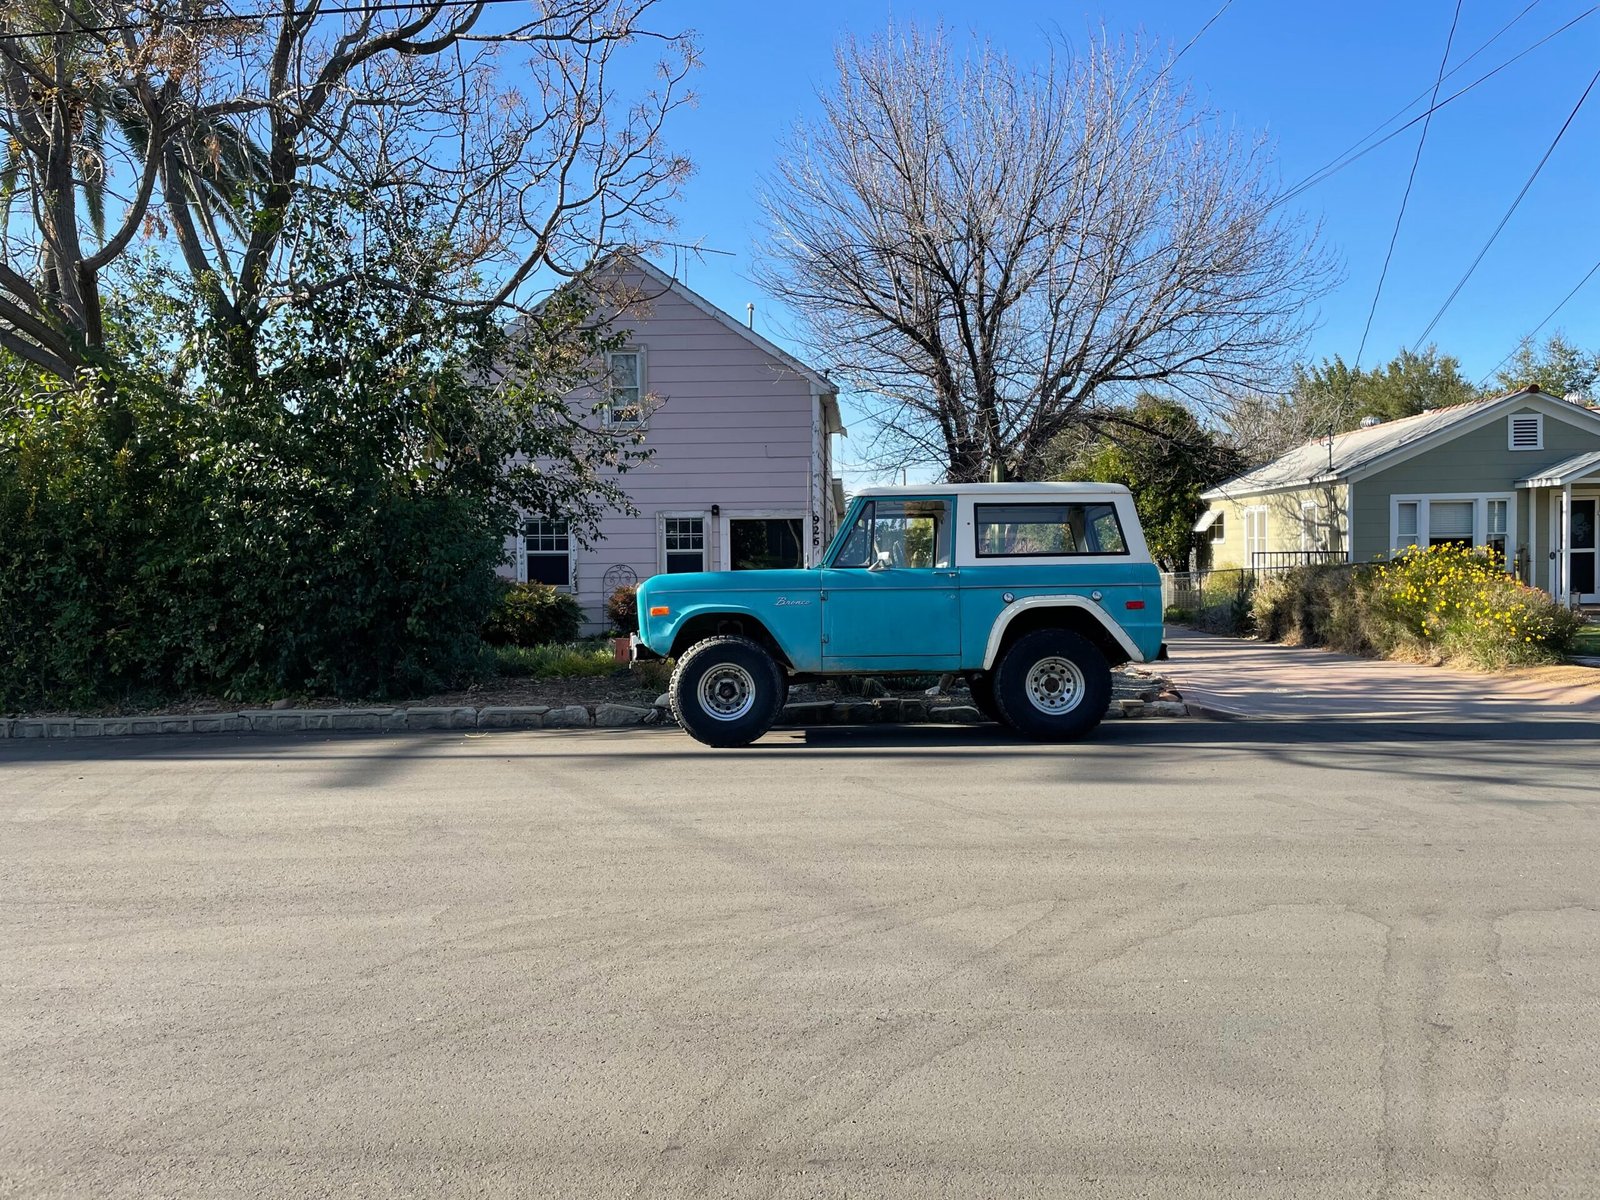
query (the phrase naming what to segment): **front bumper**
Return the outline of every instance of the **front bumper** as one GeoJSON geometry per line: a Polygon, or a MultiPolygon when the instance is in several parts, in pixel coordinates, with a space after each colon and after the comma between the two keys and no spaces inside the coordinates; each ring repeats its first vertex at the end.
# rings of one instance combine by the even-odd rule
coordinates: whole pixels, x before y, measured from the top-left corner
{"type": "Polygon", "coordinates": [[[647,644],[642,641],[638,633],[632,633],[629,638],[630,646],[630,663],[639,661],[660,659],[662,656],[653,651],[647,644]]]}

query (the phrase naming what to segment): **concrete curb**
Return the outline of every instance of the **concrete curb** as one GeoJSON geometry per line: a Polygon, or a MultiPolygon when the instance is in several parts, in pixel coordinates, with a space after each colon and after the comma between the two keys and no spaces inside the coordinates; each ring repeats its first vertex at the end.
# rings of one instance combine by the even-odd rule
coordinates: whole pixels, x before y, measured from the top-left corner
{"type": "MultiPolygon", "coordinates": [[[[640,728],[673,724],[668,710],[662,705],[642,706],[601,703],[597,705],[446,707],[303,709],[254,709],[215,713],[93,718],[72,717],[0,718],[0,739],[49,739],[221,733],[263,733],[351,731],[378,732],[502,729],[640,728]]],[[[872,700],[795,702],[786,706],[776,725],[785,728],[824,725],[919,723],[978,724],[986,720],[976,708],[960,704],[892,697],[872,700]]],[[[1174,702],[1118,700],[1107,710],[1107,719],[1211,715],[1208,711],[1174,702]]]]}

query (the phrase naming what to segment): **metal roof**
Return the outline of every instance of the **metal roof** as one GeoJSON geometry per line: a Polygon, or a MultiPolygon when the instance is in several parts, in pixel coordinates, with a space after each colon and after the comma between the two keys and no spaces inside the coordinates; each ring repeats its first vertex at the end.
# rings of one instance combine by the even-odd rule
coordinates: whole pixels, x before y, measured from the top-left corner
{"type": "Polygon", "coordinates": [[[1203,493],[1203,498],[1223,498],[1244,493],[1296,487],[1338,479],[1394,451],[1479,414],[1511,397],[1501,397],[1426,412],[1335,435],[1331,440],[1324,438],[1303,444],[1275,460],[1203,493]]]}
{"type": "Polygon", "coordinates": [[[1600,450],[1581,453],[1553,465],[1542,468],[1536,474],[1517,481],[1514,486],[1518,488],[1562,486],[1600,472],[1600,450]]]}

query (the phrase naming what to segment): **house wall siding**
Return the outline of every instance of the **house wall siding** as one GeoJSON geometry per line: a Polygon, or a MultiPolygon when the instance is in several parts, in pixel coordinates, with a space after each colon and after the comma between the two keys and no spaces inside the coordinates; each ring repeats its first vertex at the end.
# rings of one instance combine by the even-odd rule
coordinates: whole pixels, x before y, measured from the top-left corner
{"type": "MultiPolygon", "coordinates": [[[[1516,552],[1526,556],[1529,549],[1529,492],[1513,488],[1515,481],[1583,452],[1600,449],[1600,435],[1560,419],[1544,406],[1519,407],[1430,450],[1355,483],[1354,544],[1356,560],[1368,560],[1392,555],[1391,498],[1398,495],[1473,494],[1510,493],[1516,497],[1515,523],[1508,541],[1508,557],[1516,552]],[[1514,415],[1544,413],[1542,450],[1514,451],[1508,448],[1508,419],[1514,415]]],[[[1532,581],[1542,587],[1549,587],[1550,495],[1547,490],[1538,495],[1537,544],[1532,581]]]]}
{"type": "MultiPolygon", "coordinates": [[[[627,333],[626,348],[644,350],[644,390],[654,399],[644,440],[653,457],[622,475],[621,484],[639,513],[635,517],[614,512],[603,517],[598,542],[575,553],[574,590],[587,615],[586,633],[605,628],[606,574],[611,567],[630,568],[640,581],[661,570],[660,514],[699,515],[705,519],[707,569],[718,569],[723,563],[729,518],[745,512],[807,516],[827,489],[825,473],[820,490],[812,484],[820,399],[813,395],[813,382],[686,299],[643,276],[628,273],[624,284],[654,297],[613,328],[627,333]]],[[[574,396],[571,402],[589,407],[593,397],[574,396]]]]}
{"type": "Polygon", "coordinates": [[[1237,568],[1247,565],[1245,509],[1265,507],[1267,514],[1265,550],[1275,552],[1301,550],[1302,506],[1315,503],[1319,549],[1342,551],[1347,547],[1348,519],[1348,489],[1342,483],[1225,499],[1212,502],[1210,507],[1223,513],[1224,539],[1210,543],[1212,568],[1237,568]]]}

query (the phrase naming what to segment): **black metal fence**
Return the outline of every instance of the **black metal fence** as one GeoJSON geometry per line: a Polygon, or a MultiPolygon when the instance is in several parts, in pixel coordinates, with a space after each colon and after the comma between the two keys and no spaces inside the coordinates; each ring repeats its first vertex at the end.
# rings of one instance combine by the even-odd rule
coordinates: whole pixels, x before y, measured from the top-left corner
{"type": "Polygon", "coordinates": [[[1344,550],[1289,550],[1285,551],[1256,551],[1251,554],[1251,568],[1257,571],[1276,571],[1302,566],[1343,564],[1348,560],[1344,550]]]}
{"type": "Polygon", "coordinates": [[[1342,551],[1288,551],[1284,552],[1258,552],[1253,556],[1254,566],[1165,573],[1161,576],[1163,610],[1171,619],[1215,632],[1240,633],[1249,629],[1251,600],[1258,582],[1305,566],[1352,567],[1342,551]]]}

